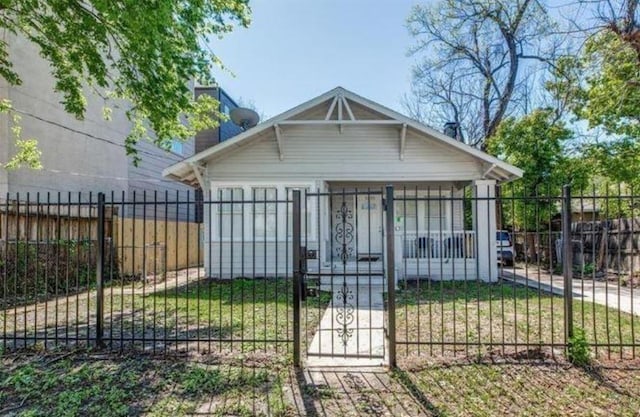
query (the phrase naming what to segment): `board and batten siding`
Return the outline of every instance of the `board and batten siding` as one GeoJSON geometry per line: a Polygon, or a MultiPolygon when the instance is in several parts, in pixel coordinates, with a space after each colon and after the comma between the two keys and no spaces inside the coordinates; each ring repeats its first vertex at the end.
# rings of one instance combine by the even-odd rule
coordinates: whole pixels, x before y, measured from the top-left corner
{"type": "Polygon", "coordinates": [[[278,179],[315,180],[320,178],[329,181],[464,181],[479,178],[482,173],[481,164],[471,156],[466,155],[432,139],[420,136],[411,130],[407,132],[404,160],[400,160],[400,130],[398,126],[375,125],[344,125],[342,134],[336,125],[287,125],[282,127],[283,157],[281,161],[274,131],[269,131],[254,142],[243,146],[242,150],[234,152],[222,152],[207,165],[207,176],[211,181],[266,179],[278,179]]]}

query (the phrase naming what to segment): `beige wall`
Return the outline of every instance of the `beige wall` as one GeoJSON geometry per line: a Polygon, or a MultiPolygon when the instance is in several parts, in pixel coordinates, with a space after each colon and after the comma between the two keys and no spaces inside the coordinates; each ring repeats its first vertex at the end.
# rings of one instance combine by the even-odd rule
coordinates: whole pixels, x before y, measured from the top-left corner
{"type": "MultiPolygon", "coordinates": [[[[160,149],[150,143],[141,143],[139,148],[142,161],[139,167],[134,167],[125,153],[124,141],[130,130],[131,126],[122,109],[125,104],[107,103],[95,93],[87,92],[87,108],[85,119],[80,121],[65,112],[61,104],[62,96],[54,92],[54,80],[50,73],[49,63],[39,57],[37,47],[22,38],[18,38],[4,34],[4,38],[10,44],[10,58],[23,81],[22,85],[8,87],[4,81],[0,85],[0,97],[10,99],[22,118],[23,136],[37,138],[42,155],[43,170],[19,169],[8,173],[0,168],[0,193],[20,193],[22,198],[28,192],[32,193],[41,192],[41,198],[46,200],[46,192],[51,192],[54,201],[58,191],[62,193],[62,200],[67,200],[66,193],[70,191],[87,193],[82,199],[88,200],[88,192],[126,192],[147,190],[152,194],[155,189],[162,196],[166,190],[175,195],[176,190],[183,192],[191,188],[162,178],[161,170],[193,153],[193,143],[185,143],[183,155],[177,155],[160,149]],[[103,110],[105,103],[113,109],[112,120],[104,121],[103,110]]],[[[5,162],[14,151],[6,117],[0,117],[0,162],[5,162]]],[[[77,195],[71,198],[77,202],[77,195]]]]}

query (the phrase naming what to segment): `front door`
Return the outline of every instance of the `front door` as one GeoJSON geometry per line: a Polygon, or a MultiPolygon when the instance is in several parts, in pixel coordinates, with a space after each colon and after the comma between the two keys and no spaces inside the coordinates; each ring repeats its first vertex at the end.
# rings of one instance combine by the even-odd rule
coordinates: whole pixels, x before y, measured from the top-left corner
{"type": "Polygon", "coordinates": [[[357,255],[359,261],[368,260],[370,261],[381,260],[383,251],[382,226],[382,196],[378,193],[374,194],[357,195],[357,221],[358,251],[357,255]]]}

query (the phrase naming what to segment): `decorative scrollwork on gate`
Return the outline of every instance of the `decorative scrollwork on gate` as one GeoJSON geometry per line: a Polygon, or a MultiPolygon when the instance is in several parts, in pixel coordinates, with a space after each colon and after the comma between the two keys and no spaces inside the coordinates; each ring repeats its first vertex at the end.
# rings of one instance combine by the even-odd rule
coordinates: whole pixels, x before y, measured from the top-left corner
{"type": "Polygon", "coordinates": [[[339,325],[337,332],[338,336],[342,341],[343,345],[346,346],[349,340],[353,335],[354,329],[348,327],[354,322],[354,307],[351,302],[354,298],[353,292],[344,281],[342,287],[337,292],[335,296],[337,302],[336,317],[336,321],[339,325]]]}
{"type": "Polygon", "coordinates": [[[344,200],[337,210],[335,216],[337,220],[334,230],[334,237],[338,245],[336,248],[336,255],[345,265],[349,258],[353,256],[353,248],[351,244],[354,238],[354,227],[352,221],[353,217],[353,213],[344,200]]]}

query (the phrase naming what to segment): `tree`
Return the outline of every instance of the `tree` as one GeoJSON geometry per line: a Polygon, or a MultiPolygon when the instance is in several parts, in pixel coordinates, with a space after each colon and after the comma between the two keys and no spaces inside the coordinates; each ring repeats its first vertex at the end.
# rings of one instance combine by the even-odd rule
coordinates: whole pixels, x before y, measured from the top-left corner
{"type": "Polygon", "coordinates": [[[413,71],[412,96],[408,97],[406,107],[414,117],[422,116],[426,112],[420,107],[427,106],[432,120],[442,123],[448,121],[457,122],[462,128],[467,143],[485,148],[484,141],[495,133],[501,121],[510,114],[514,103],[522,98],[519,88],[524,82],[525,61],[550,61],[557,46],[547,41],[545,36],[551,32],[553,25],[540,2],[532,0],[444,0],[428,6],[415,6],[408,20],[409,30],[417,42],[411,53],[422,58],[413,71]]]}
{"type": "Polygon", "coordinates": [[[589,129],[601,129],[607,136],[602,140],[596,140],[586,143],[583,148],[584,155],[593,163],[596,173],[613,181],[640,186],[640,106],[640,62],[634,46],[609,29],[596,33],[588,39],[580,55],[563,57],[559,62],[555,80],[548,83],[547,88],[557,96],[564,96],[570,109],[577,119],[587,121],[589,129]]]}
{"type": "MultiPolygon", "coordinates": [[[[147,138],[166,149],[174,139],[185,139],[204,128],[214,127],[219,115],[216,100],[202,95],[196,102],[189,87],[189,82],[212,83],[212,68],[221,62],[206,46],[212,35],[220,36],[232,30],[234,22],[246,27],[249,22],[248,0],[158,0],[154,2],[127,0],[0,0],[0,28],[18,36],[22,36],[39,47],[40,55],[50,63],[52,74],[55,78],[55,90],[62,94],[64,109],[79,119],[83,119],[86,108],[86,93],[99,94],[106,99],[121,99],[131,103],[126,113],[134,127],[125,142],[127,154],[139,160],[134,147],[139,140],[147,138]]],[[[12,66],[8,42],[0,40],[0,75],[13,86],[23,82],[12,66]]]]}
{"type": "MultiPolygon", "coordinates": [[[[637,61],[640,63],[640,29],[638,11],[640,0],[624,0],[618,1],[606,0],[597,2],[596,1],[594,13],[596,20],[601,24],[593,28],[592,32],[597,33],[601,31],[606,31],[612,33],[621,42],[635,51],[637,61]]],[[[581,3],[589,4],[592,1],[581,0],[581,3]]]]}
{"type": "MultiPolygon", "coordinates": [[[[40,161],[41,153],[37,146],[37,140],[33,138],[22,138],[21,117],[16,113],[12,114],[13,124],[11,129],[17,151],[4,165],[4,168],[9,169],[15,169],[23,166],[35,169],[40,169],[42,166],[40,161]]],[[[12,109],[10,101],[6,99],[0,99],[0,114],[5,113],[10,113],[12,109]]]]}
{"type": "Polygon", "coordinates": [[[553,109],[537,109],[519,119],[512,117],[505,119],[488,142],[489,152],[523,169],[524,173],[522,178],[504,187],[501,194],[505,201],[505,209],[503,214],[507,223],[525,230],[536,230],[542,224],[547,224],[558,207],[547,198],[561,195],[562,185],[571,183],[577,188],[584,187],[589,177],[588,166],[580,156],[570,156],[570,147],[573,134],[557,117],[553,109]]]}

